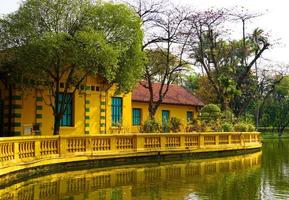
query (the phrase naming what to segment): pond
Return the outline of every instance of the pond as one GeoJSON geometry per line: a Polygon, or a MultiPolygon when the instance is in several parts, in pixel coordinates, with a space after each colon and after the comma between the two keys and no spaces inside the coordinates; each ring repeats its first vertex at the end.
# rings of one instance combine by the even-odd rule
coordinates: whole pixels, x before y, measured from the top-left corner
{"type": "Polygon", "coordinates": [[[246,199],[289,199],[289,140],[265,140],[263,146],[262,152],[259,152],[243,155],[217,158],[155,163],[114,167],[103,169],[93,169],[60,173],[35,178],[15,184],[0,190],[0,199],[23,199],[27,200],[38,199],[89,200],[87,199],[100,200],[176,200],[215,199],[219,200],[246,199]]]}

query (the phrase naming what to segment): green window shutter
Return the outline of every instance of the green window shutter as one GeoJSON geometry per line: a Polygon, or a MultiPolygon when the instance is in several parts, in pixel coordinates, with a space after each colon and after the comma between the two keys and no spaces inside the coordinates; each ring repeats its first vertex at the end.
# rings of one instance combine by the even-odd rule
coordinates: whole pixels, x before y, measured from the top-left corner
{"type": "Polygon", "coordinates": [[[118,125],[122,123],[122,98],[120,97],[112,97],[111,114],[112,112],[112,125],[114,126],[118,125]]]}
{"type": "Polygon", "coordinates": [[[59,94],[59,99],[58,112],[60,112],[60,107],[63,100],[65,104],[65,109],[62,117],[60,121],[60,126],[73,126],[73,111],[72,94],[67,92],[66,97],[64,97],[64,94],[62,93],[59,94]],[[63,98],[67,98],[65,99],[63,98]]]}
{"type": "Polygon", "coordinates": [[[137,108],[133,108],[133,114],[132,112],[133,116],[133,117],[132,121],[133,125],[140,125],[141,123],[141,109],[137,108]]]}
{"type": "Polygon", "coordinates": [[[193,112],[191,111],[187,111],[187,122],[191,122],[193,119],[193,112]]]}

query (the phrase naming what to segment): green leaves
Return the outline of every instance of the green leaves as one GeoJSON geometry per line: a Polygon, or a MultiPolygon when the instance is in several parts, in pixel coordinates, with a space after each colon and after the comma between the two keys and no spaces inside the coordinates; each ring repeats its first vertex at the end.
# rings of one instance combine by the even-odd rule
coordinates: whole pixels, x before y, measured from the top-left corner
{"type": "MultiPolygon", "coordinates": [[[[81,76],[90,73],[94,75],[99,75],[109,83],[117,83],[119,91],[128,91],[138,82],[143,70],[143,55],[141,49],[143,35],[140,25],[140,20],[130,8],[122,4],[103,3],[99,2],[94,3],[88,0],[26,0],[18,11],[6,16],[0,20],[0,48],[8,53],[8,49],[13,49],[13,59],[10,60],[13,65],[9,70],[15,76],[27,76],[31,79],[33,74],[37,75],[33,79],[39,79],[39,77],[48,81],[55,81],[55,77],[63,77],[72,70],[75,72],[72,75],[71,79],[81,79],[81,76]]],[[[5,61],[1,58],[0,63],[5,61]]]]}

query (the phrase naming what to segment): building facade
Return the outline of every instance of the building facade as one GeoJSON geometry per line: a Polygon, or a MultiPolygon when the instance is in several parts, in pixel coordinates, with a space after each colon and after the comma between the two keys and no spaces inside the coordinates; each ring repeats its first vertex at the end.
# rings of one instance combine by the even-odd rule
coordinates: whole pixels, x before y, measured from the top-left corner
{"type": "MultiPolygon", "coordinates": [[[[61,126],[60,131],[60,135],[77,135],[88,134],[93,135],[97,134],[138,132],[141,125],[148,117],[148,105],[147,101],[141,101],[137,98],[142,97],[139,93],[140,91],[145,97],[149,94],[137,86],[131,93],[125,94],[115,95],[115,87],[107,84],[99,78],[88,77],[85,82],[73,95],[69,91],[67,95],[72,100],[67,102],[66,109],[60,122],[61,126]]],[[[38,87],[24,88],[8,88],[5,84],[1,83],[0,117],[1,129],[1,136],[38,135],[53,135],[54,120],[53,111],[49,104],[53,101],[49,92],[38,87]]],[[[192,95],[182,87],[173,85],[169,91],[167,97],[156,113],[156,119],[161,122],[164,118],[168,119],[174,117],[180,118],[184,126],[189,119],[196,117],[202,102],[192,95]],[[173,100],[172,95],[177,98],[173,100]]],[[[60,99],[64,98],[61,92],[64,90],[64,83],[60,83],[60,99]]]]}
{"type": "MultiPolygon", "coordinates": [[[[161,124],[168,122],[170,118],[175,117],[181,120],[181,131],[185,131],[187,126],[192,120],[198,116],[200,108],[204,105],[201,101],[184,88],[177,85],[171,84],[168,91],[163,100],[163,103],[159,107],[155,115],[155,119],[161,124]]],[[[132,132],[137,132],[140,130],[140,126],[144,123],[145,120],[149,119],[149,114],[148,110],[149,104],[149,91],[142,85],[144,84],[140,84],[132,91],[132,115],[133,119],[132,124],[132,132]]],[[[154,83],[152,87],[154,92],[154,101],[157,101],[161,85],[158,83],[154,83]]]]}

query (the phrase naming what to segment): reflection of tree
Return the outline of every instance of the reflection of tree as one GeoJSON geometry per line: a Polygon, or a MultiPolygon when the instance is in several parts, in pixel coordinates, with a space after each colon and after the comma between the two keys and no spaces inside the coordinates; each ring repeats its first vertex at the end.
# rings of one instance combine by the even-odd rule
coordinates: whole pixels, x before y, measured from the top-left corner
{"type": "MultiPolygon", "coordinates": [[[[135,199],[139,200],[182,199],[189,194],[193,194],[202,198],[221,199],[233,199],[232,190],[239,199],[251,199],[259,189],[260,181],[259,171],[261,152],[257,152],[252,154],[228,157],[193,160],[189,160],[156,164],[145,164],[133,165],[107,169],[95,169],[78,171],[74,171],[57,174],[49,175],[25,181],[23,187],[23,182],[9,187],[6,191],[13,191],[13,194],[25,199],[28,194],[39,196],[39,199],[55,199],[55,197],[78,199],[116,200],[127,199],[125,200],[135,199]]],[[[3,197],[1,189],[0,191],[0,199],[3,197]]]]}
{"type": "Polygon", "coordinates": [[[288,193],[289,180],[288,176],[289,172],[289,159],[288,155],[289,149],[288,140],[270,140],[266,141],[265,139],[265,144],[263,150],[264,154],[262,162],[263,169],[262,172],[262,183],[265,188],[264,191],[268,191],[268,189],[274,190],[274,194],[281,194],[287,191],[286,193],[288,193]],[[266,187],[270,187],[271,188],[266,188],[266,187]]]}
{"type": "Polygon", "coordinates": [[[230,200],[235,199],[256,199],[256,195],[257,195],[259,191],[260,181],[260,169],[254,169],[249,169],[241,171],[231,172],[220,174],[214,176],[206,177],[200,177],[200,179],[196,185],[197,187],[196,189],[199,193],[200,199],[207,199],[226,200],[226,199],[230,200]]]}

